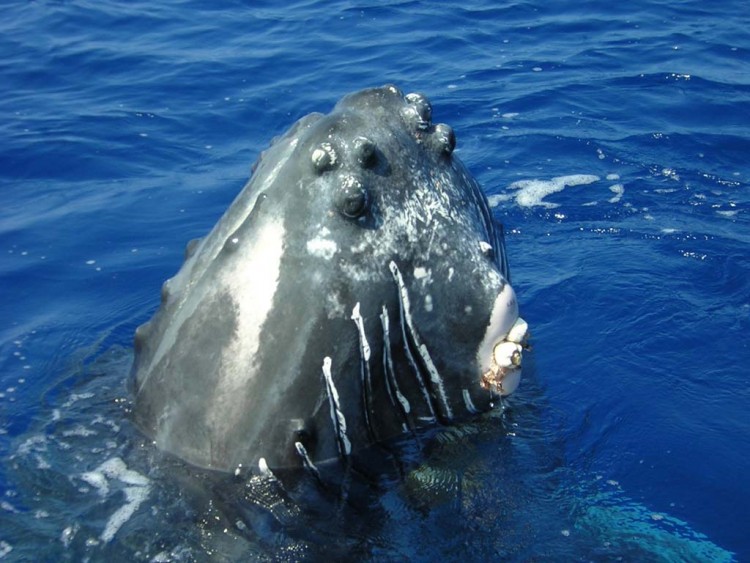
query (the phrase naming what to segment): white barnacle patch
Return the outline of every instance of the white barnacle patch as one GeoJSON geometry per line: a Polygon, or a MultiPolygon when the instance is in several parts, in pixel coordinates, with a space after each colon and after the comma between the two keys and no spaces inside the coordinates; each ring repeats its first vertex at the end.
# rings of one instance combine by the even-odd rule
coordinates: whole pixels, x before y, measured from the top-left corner
{"type": "Polygon", "coordinates": [[[528,337],[528,326],[527,322],[523,319],[519,317],[516,321],[513,326],[510,330],[506,338],[507,341],[519,344],[525,344],[528,337]]]}
{"type": "Polygon", "coordinates": [[[317,236],[307,241],[306,246],[308,252],[313,255],[324,259],[329,260],[334,256],[338,249],[338,247],[335,241],[329,238],[330,232],[327,228],[323,227],[319,232],[317,236]]]}
{"type": "Polygon", "coordinates": [[[477,356],[477,360],[483,372],[490,369],[492,361],[494,349],[497,343],[505,339],[518,318],[518,308],[515,293],[510,285],[506,283],[495,300],[489,323],[486,329],[484,337],[478,349],[477,356]]]}
{"type": "Polygon", "coordinates": [[[306,247],[309,253],[315,256],[329,260],[333,257],[338,249],[337,244],[332,240],[319,238],[315,238],[307,241],[306,247]]]}
{"type": "Polygon", "coordinates": [[[341,187],[347,190],[355,189],[361,187],[362,185],[359,179],[354,176],[350,175],[342,176],[341,183],[341,187]]]}
{"type": "Polygon", "coordinates": [[[414,279],[418,281],[423,289],[427,288],[433,281],[431,268],[427,268],[420,266],[414,267],[413,273],[414,279]]]}
{"type": "Polygon", "coordinates": [[[346,309],[342,301],[340,293],[337,291],[332,291],[326,295],[326,310],[328,319],[344,318],[346,309]]]}
{"type": "Polygon", "coordinates": [[[342,456],[348,456],[351,452],[351,444],[347,436],[347,427],[345,418],[340,406],[339,396],[332,377],[331,368],[331,357],[325,357],[323,362],[322,371],[324,376],[330,408],[330,412],[333,425],[338,437],[339,448],[342,456]]]}
{"type": "Polygon", "coordinates": [[[320,170],[331,168],[337,163],[337,154],[331,143],[324,142],[312,152],[311,159],[314,166],[320,170]]]}
{"type": "Polygon", "coordinates": [[[426,294],[424,298],[424,307],[426,312],[432,312],[433,310],[433,302],[432,297],[430,294],[426,294]]]}

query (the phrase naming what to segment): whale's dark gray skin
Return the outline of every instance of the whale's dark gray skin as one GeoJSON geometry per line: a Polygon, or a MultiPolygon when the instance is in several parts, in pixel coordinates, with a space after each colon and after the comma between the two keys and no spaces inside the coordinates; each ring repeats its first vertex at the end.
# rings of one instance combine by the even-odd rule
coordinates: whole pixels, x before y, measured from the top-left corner
{"type": "Polygon", "coordinates": [[[267,474],[269,469],[303,467],[315,472],[318,463],[338,458],[348,460],[366,447],[417,429],[461,420],[491,408],[498,397],[515,390],[527,325],[519,318],[515,295],[511,287],[501,227],[494,224],[484,193],[454,153],[455,138],[450,126],[431,123],[431,106],[425,97],[388,86],[348,94],[328,115],[312,114],[301,119],[260,156],[249,182],[206,238],[190,243],[182,269],[163,285],[161,306],[152,319],[136,330],[134,368],[135,420],[159,447],[197,466],[228,472],[250,467],[267,474]]]}

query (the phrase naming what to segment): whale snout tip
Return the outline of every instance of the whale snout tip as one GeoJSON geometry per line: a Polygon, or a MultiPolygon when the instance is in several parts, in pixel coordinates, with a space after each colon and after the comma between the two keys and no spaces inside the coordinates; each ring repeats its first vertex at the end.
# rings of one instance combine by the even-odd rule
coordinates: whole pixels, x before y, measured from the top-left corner
{"type": "Polygon", "coordinates": [[[515,321],[505,336],[495,342],[489,360],[483,358],[482,366],[483,370],[480,385],[495,395],[504,396],[511,395],[519,386],[522,370],[523,351],[528,347],[529,330],[527,322],[517,315],[515,321]]]}

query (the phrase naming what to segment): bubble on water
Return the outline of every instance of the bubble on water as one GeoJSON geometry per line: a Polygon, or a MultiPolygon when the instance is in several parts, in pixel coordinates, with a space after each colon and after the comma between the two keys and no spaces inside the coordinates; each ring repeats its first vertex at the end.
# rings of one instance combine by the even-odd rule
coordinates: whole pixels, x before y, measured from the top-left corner
{"type": "Polygon", "coordinates": [[[17,509],[10,503],[6,501],[1,501],[0,504],[0,509],[1,509],[7,512],[14,513],[19,513],[18,509],[17,509]]]}
{"type": "Polygon", "coordinates": [[[110,516],[104,530],[100,536],[101,540],[106,543],[112,540],[117,532],[130,518],[147,497],[149,492],[149,487],[137,486],[124,488],[126,498],[126,502],[123,506],[110,516]]]}
{"type": "Polygon", "coordinates": [[[60,540],[67,549],[74,538],[80,526],[77,523],[72,525],[65,528],[61,533],[60,540]]]}
{"type": "Polygon", "coordinates": [[[656,513],[652,513],[654,514],[651,514],[651,519],[655,521],[660,521],[664,519],[664,515],[656,513]]]}
{"type": "Polygon", "coordinates": [[[3,558],[10,553],[13,549],[13,548],[10,544],[5,541],[0,540],[0,558],[3,558]]]}
{"type": "Polygon", "coordinates": [[[625,189],[623,185],[619,183],[611,186],[610,185],[609,189],[615,195],[609,199],[609,203],[616,203],[620,201],[624,193],[625,189]]]}

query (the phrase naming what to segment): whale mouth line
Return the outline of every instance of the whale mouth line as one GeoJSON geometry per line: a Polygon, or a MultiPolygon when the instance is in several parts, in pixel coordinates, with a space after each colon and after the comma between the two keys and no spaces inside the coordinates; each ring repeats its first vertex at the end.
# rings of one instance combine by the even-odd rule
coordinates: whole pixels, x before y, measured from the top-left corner
{"type": "Polygon", "coordinates": [[[515,391],[520,381],[523,351],[530,349],[528,342],[529,335],[528,324],[519,316],[504,338],[496,342],[493,348],[489,366],[482,374],[480,384],[482,388],[497,396],[507,396],[515,391]]]}

